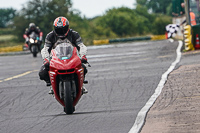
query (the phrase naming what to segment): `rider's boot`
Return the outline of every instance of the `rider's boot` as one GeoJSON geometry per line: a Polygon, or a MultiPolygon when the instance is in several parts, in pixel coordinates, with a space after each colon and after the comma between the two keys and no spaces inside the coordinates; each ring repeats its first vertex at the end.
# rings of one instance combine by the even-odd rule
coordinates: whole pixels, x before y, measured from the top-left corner
{"type": "Polygon", "coordinates": [[[84,84],[88,84],[88,81],[86,80],[83,81],[84,84]]]}
{"type": "Polygon", "coordinates": [[[45,80],[46,84],[46,86],[51,86],[51,84],[50,80],[45,80]]]}
{"type": "Polygon", "coordinates": [[[54,93],[52,87],[50,87],[50,89],[49,94],[53,95],[54,93]]]}
{"type": "MultiPolygon", "coordinates": [[[[50,80],[45,80],[46,84],[46,86],[51,86],[51,84],[50,80]]],[[[52,87],[50,87],[49,95],[50,94],[54,95],[52,94],[54,94],[52,87]]]]}
{"type": "MultiPolygon", "coordinates": [[[[88,91],[83,85],[82,90],[82,94],[87,94],[88,92],[88,91]]],[[[88,84],[88,81],[86,80],[83,81],[84,84],[88,84]]]]}
{"type": "Polygon", "coordinates": [[[82,94],[87,94],[88,92],[88,91],[83,85],[82,90],[82,94]]]}

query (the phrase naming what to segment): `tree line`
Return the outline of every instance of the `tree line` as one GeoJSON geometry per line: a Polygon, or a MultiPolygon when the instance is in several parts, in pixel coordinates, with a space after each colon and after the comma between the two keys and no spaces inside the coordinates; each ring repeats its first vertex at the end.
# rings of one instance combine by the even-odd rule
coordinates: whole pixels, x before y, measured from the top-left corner
{"type": "Polygon", "coordinates": [[[35,23],[43,31],[45,39],[45,35],[53,29],[53,20],[59,16],[64,16],[69,19],[70,27],[79,33],[83,39],[84,43],[87,45],[91,45],[93,39],[107,39],[138,36],[156,34],[156,35],[165,33],[165,26],[171,22],[171,15],[170,17],[171,9],[171,0],[164,1],[156,0],[136,0],[136,9],[131,9],[126,7],[114,8],[107,10],[102,16],[98,16],[91,19],[85,17],[81,17],[81,13],[78,9],[73,9],[73,4],[71,0],[31,0],[26,3],[24,7],[19,11],[11,8],[7,9],[0,9],[0,28],[10,27],[13,28],[13,34],[17,36],[19,42],[23,42],[24,40],[22,36],[25,30],[31,22],[35,23]]]}

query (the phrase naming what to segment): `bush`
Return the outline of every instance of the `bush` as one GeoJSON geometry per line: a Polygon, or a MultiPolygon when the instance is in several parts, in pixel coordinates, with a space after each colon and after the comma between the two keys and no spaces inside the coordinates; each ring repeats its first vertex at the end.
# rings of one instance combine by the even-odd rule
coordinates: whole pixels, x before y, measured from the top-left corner
{"type": "Polygon", "coordinates": [[[13,29],[9,28],[0,28],[0,35],[6,35],[13,34],[13,29]]]}
{"type": "Polygon", "coordinates": [[[129,35],[132,35],[137,34],[137,29],[136,31],[137,25],[137,19],[134,11],[131,9],[124,7],[122,7],[117,9],[115,8],[108,10],[104,16],[100,17],[98,21],[96,22],[96,26],[98,27],[102,27],[102,29],[110,29],[112,32],[121,37],[129,35]]]}
{"type": "Polygon", "coordinates": [[[160,14],[159,16],[158,14],[152,25],[153,29],[152,31],[154,33],[152,34],[159,35],[165,34],[166,28],[165,30],[165,26],[171,23],[172,23],[172,18],[170,16],[162,15],[160,14]]]}

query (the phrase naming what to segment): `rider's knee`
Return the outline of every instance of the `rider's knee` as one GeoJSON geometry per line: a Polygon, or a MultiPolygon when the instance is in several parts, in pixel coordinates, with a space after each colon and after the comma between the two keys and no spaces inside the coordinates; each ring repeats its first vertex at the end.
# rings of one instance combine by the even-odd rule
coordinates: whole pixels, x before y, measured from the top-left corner
{"type": "Polygon", "coordinates": [[[44,65],[43,65],[40,70],[39,73],[38,73],[41,80],[48,80],[49,79],[48,70],[46,70],[44,65]]]}

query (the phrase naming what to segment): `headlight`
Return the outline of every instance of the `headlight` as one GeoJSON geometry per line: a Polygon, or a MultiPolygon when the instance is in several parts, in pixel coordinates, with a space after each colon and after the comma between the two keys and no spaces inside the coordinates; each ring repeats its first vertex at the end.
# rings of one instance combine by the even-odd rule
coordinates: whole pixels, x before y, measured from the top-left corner
{"type": "Polygon", "coordinates": [[[30,39],[30,43],[34,43],[34,41],[31,37],[30,39]]]}

